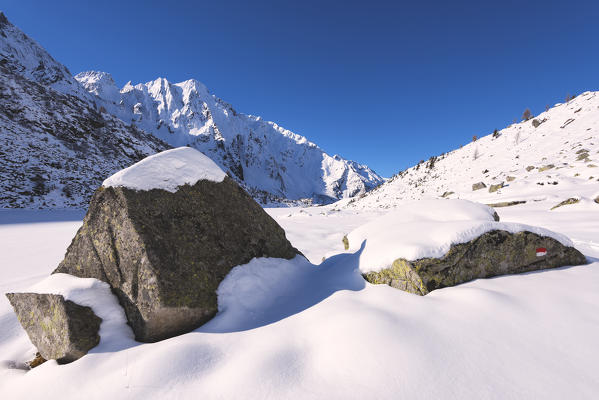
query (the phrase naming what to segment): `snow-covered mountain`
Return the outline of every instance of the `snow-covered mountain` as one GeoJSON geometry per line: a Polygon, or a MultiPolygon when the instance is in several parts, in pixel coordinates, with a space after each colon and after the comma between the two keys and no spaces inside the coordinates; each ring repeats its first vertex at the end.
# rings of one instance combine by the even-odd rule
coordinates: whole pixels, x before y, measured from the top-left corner
{"type": "Polygon", "coordinates": [[[15,27],[0,12],[0,208],[44,208],[85,207],[92,193],[107,176],[169,146],[157,138],[134,127],[127,125],[117,118],[96,108],[89,94],[74,80],[65,67],[58,63],[44,50],[15,27]]]}
{"type": "Polygon", "coordinates": [[[162,78],[143,84],[133,85],[129,82],[122,88],[118,88],[109,73],[90,71],[78,74],[75,78],[91,93],[96,96],[98,104],[127,123],[132,124],[154,135],[173,146],[189,145],[205,153],[263,203],[275,198],[294,199],[310,198],[318,202],[327,202],[362,194],[385,181],[367,166],[335,156],[331,156],[305,138],[259,117],[239,113],[229,104],[211,94],[203,84],[193,79],[174,84],[162,78]]]}
{"type": "Polygon", "coordinates": [[[430,159],[399,173],[378,188],[360,198],[340,202],[339,206],[357,209],[392,208],[403,201],[434,197],[461,198],[489,204],[508,203],[499,205],[504,206],[513,202],[533,202],[546,201],[549,206],[571,198],[578,199],[580,204],[593,202],[599,195],[599,92],[586,92],[565,103],[558,104],[537,116],[483,137],[460,148],[430,159]],[[484,183],[485,187],[473,191],[473,184],[484,183]]]}
{"type": "Polygon", "coordinates": [[[306,139],[261,118],[238,113],[229,105],[208,92],[205,86],[193,79],[175,85],[163,79],[119,89],[109,74],[94,72],[80,73],[75,80],[65,66],[56,61],[46,50],[8,21],[4,14],[0,13],[0,63],[2,67],[0,126],[4,147],[1,161],[5,180],[1,185],[5,189],[0,207],[84,207],[92,192],[104,178],[121,168],[137,161],[141,157],[172,146],[190,145],[205,153],[224,169],[258,200],[264,203],[303,199],[326,202],[363,193],[382,183],[383,179],[366,166],[328,154],[306,139]],[[44,177],[45,192],[31,191],[31,179],[39,180],[40,175],[44,177]],[[70,159],[70,168],[59,171],[52,167],[70,159]],[[83,136],[86,142],[85,148],[74,150],[73,143],[81,141],[83,136]],[[74,182],[71,189],[60,190],[68,181],[74,182]],[[56,144],[47,135],[62,138],[56,144]],[[24,176],[12,178],[15,173],[20,170],[24,176]],[[69,151],[62,147],[68,142],[69,151]],[[92,132],[87,137],[81,132],[92,132]],[[28,160],[24,167],[22,157],[28,160]]]}

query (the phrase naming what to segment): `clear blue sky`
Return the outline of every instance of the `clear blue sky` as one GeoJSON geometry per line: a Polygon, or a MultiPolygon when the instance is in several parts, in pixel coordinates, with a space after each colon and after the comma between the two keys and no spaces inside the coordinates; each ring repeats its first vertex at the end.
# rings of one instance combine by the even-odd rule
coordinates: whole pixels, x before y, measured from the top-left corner
{"type": "Polygon", "coordinates": [[[452,149],[496,128],[502,129],[528,107],[537,114],[547,105],[562,101],[566,94],[599,89],[599,0],[576,1],[430,1],[404,2],[380,1],[196,1],[48,1],[4,0],[0,6],[9,19],[41,44],[74,73],[91,69],[111,72],[118,84],[146,82],[160,76],[176,82],[193,77],[207,85],[213,93],[232,104],[238,111],[262,116],[305,136],[329,152],[367,164],[386,177],[419,161],[452,149]]]}

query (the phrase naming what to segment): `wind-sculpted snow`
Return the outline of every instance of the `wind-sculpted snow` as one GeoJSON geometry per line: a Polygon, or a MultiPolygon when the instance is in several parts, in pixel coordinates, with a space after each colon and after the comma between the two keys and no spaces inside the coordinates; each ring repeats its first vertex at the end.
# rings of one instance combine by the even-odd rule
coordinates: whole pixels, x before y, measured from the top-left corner
{"type": "MultiPolygon", "coordinates": [[[[454,287],[440,289],[422,297],[381,285],[371,285],[363,280],[358,269],[359,253],[332,255],[317,266],[299,256],[291,260],[260,258],[232,270],[219,287],[219,312],[213,320],[193,332],[151,344],[134,342],[122,321],[122,313],[115,310],[110,340],[105,340],[78,361],[62,366],[51,360],[29,371],[23,364],[34,357],[35,351],[6,298],[0,297],[0,391],[6,398],[117,399],[169,399],[173,398],[342,399],[444,399],[595,398],[599,387],[596,371],[598,323],[595,312],[599,306],[599,263],[474,281],[454,287]]],[[[22,291],[48,274],[61,258],[80,223],[49,222],[0,225],[0,277],[0,292],[22,291]]],[[[320,253],[330,247],[342,247],[336,233],[355,225],[356,215],[349,209],[322,216],[322,207],[270,210],[286,223],[291,238],[307,237],[297,243],[304,253],[320,253]],[[309,218],[310,224],[297,223],[309,218]]],[[[582,214],[570,211],[568,217],[554,221],[556,230],[583,240],[589,256],[597,257],[599,250],[588,247],[596,238],[596,216],[590,210],[582,214]]],[[[534,224],[564,215],[541,210],[534,224]]],[[[23,210],[11,210],[13,216],[30,214],[23,210]]],[[[534,214],[518,213],[517,219],[534,214]]]]}
{"type": "Polygon", "coordinates": [[[103,72],[90,71],[78,74],[76,78],[88,91],[96,96],[98,103],[127,123],[131,123],[174,146],[192,146],[210,157],[261,202],[266,203],[274,199],[297,199],[308,198],[318,202],[327,202],[364,193],[383,182],[382,178],[366,166],[335,156],[331,156],[305,138],[259,117],[239,113],[229,104],[211,94],[203,84],[193,79],[174,84],[162,78],[143,84],[133,85],[129,83],[119,90],[110,75],[103,72]]]}

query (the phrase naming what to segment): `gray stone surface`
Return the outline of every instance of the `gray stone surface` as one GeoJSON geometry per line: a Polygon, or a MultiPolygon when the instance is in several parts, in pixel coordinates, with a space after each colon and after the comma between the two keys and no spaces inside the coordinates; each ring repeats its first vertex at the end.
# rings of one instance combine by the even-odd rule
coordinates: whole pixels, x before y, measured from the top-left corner
{"type": "Polygon", "coordinates": [[[447,254],[440,258],[425,258],[413,261],[402,259],[395,260],[391,267],[380,271],[367,273],[363,275],[366,280],[375,284],[386,284],[405,291],[421,295],[425,295],[433,290],[455,285],[475,279],[532,271],[569,265],[580,265],[586,263],[586,259],[578,250],[563,245],[554,239],[528,232],[511,233],[499,230],[494,230],[486,233],[467,243],[452,245],[447,254]],[[538,257],[536,252],[536,248],[547,248],[547,255],[538,257]]]}
{"type": "Polygon", "coordinates": [[[222,183],[200,180],[194,186],[183,185],[174,193],[163,190],[136,191],[121,187],[99,188],[94,195],[82,226],[68,249],[66,256],[55,271],[82,277],[92,277],[109,283],[125,310],[128,321],[140,341],[156,341],[193,330],[212,318],[218,312],[216,291],[220,283],[234,266],[248,263],[254,257],[292,258],[299,253],[286,239],[284,230],[239,186],[227,176],[222,183]]]}
{"type": "Polygon", "coordinates": [[[99,330],[102,319],[94,314],[90,307],[82,306],[65,299],[62,295],[50,294],[22,293],[8,293],[6,295],[14,309],[20,323],[27,333],[31,341],[35,345],[43,359],[54,359],[61,363],[69,363],[81,357],[100,342],[99,330]]]}

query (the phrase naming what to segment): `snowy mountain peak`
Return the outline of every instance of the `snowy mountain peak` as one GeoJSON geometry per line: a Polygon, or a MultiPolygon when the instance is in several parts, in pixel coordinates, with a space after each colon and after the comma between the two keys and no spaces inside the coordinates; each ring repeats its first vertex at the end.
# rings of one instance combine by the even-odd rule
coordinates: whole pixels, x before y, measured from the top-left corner
{"type": "Polygon", "coordinates": [[[181,146],[191,146],[206,154],[263,203],[285,199],[295,200],[309,198],[319,202],[327,202],[364,193],[385,180],[367,167],[338,156],[330,156],[304,137],[283,128],[273,122],[265,121],[260,117],[239,113],[228,103],[211,94],[205,85],[194,79],[173,83],[162,77],[146,83],[133,84],[129,82],[118,91],[109,74],[91,71],[78,74],[76,78],[89,92],[95,95],[97,102],[126,123],[132,124],[176,147],[181,146]]]}
{"type": "Polygon", "coordinates": [[[119,89],[110,73],[98,71],[86,71],[76,75],[75,78],[87,91],[101,98],[114,98],[118,97],[119,89]]]}

